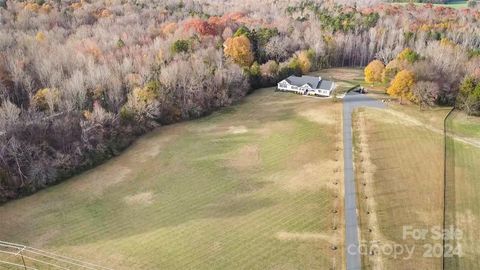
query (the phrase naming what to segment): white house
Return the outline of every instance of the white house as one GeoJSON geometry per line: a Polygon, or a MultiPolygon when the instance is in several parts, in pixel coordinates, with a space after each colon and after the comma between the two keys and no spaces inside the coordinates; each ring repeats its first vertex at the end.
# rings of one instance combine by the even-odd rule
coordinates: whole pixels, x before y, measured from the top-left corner
{"type": "Polygon", "coordinates": [[[324,80],[320,77],[308,76],[304,76],[298,77],[293,75],[279,82],[277,86],[278,90],[294,92],[299,94],[308,95],[314,95],[318,96],[329,97],[332,93],[335,88],[335,83],[332,81],[324,80]]]}

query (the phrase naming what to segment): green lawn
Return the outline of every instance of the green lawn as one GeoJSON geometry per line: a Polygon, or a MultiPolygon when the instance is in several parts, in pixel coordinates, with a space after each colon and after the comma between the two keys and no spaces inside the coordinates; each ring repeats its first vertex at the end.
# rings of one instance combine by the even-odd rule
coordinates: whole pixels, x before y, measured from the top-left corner
{"type": "Polygon", "coordinates": [[[478,138],[480,135],[480,117],[468,116],[465,114],[456,114],[454,118],[455,121],[451,121],[453,131],[457,134],[463,136],[475,138],[478,138]]]}
{"type": "MultiPolygon", "coordinates": [[[[339,266],[343,264],[342,230],[332,230],[333,224],[342,229],[342,200],[341,117],[341,104],[328,100],[275,92],[270,88],[257,91],[240,104],[222,110],[202,119],[159,128],[140,139],[121,155],[94,169],[28,197],[0,206],[0,240],[22,243],[117,269],[326,269],[334,265],[339,266]],[[331,250],[334,244],[340,249],[331,250]]],[[[27,265],[35,265],[32,261],[27,260],[27,265]]]]}
{"type": "Polygon", "coordinates": [[[479,198],[480,190],[480,123],[478,118],[472,117],[467,117],[464,113],[456,112],[452,114],[447,123],[449,133],[447,149],[447,225],[453,225],[464,233],[461,238],[447,242],[453,246],[460,247],[463,253],[462,255],[448,260],[448,266],[451,269],[478,269],[480,266],[480,246],[478,242],[478,236],[480,233],[480,202],[479,198]],[[456,140],[455,135],[467,140],[456,140]]]}

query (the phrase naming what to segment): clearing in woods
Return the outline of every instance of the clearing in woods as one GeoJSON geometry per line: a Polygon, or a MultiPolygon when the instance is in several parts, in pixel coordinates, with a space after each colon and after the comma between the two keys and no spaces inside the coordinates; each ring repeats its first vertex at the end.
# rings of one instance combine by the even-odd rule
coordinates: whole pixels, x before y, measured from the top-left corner
{"type": "Polygon", "coordinates": [[[275,92],[269,88],[258,90],[238,105],[227,108],[201,119],[159,128],[140,139],[122,154],[100,166],[62,183],[25,198],[10,202],[0,207],[0,235],[3,240],[25,244],[118,269],[325,269],[343,265],[343,240],[342,225],[343,177],[341,123],[342,104],[320,99],[275,92]]]}

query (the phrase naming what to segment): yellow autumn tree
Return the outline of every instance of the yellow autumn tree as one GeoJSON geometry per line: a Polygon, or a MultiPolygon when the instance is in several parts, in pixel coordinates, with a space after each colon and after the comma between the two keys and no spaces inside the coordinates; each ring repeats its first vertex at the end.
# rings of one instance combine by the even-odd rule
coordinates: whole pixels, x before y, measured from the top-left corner
{"type": "Polygon", "coordinates": [[[32,12],[38,12],[39,8],[40,10],[40,5],[39,5],[36,3],[26,3],[24,7],[25,10],[28,10],[32,12]]]}
{"type": "Polygon", "coordinates": [[[242,66],[250,66],[254,59],[252,48],[250,41],[245,35],[229,38],[225,41],[224,46],[224,53],[233,60],[233,61],[242,66]]]}
{"type": "Polygon", "coordinates": [[[40,32],[37,33],[35,37],[35,38],[38,42],[42,42],[44,41],[46,37],[44,33],[40,31],[40,32]]]}
{"type": "Polygon", "coordinates": [[[385,65],[379,60],[374,60],[368,64],[364,70],[365,78],[365,82],[370,83],[381,82],[382,80],[382,75],[384,71],[385,67],[385,65]]]}
{"type": "Polygon", "coordinates": [[[312,51],[301,51],[298,55],[298,61],[300,65],[300,68],[303,74],[305,74],[309,72],[312,66],[312,62],[315,53],[312,51]]]}
{"type": "Polygon", "coordinates": [[[406,98],[410,100],[413,100],[414,96],[412,92],[412,89],[415,83],[415,75],[412,71],[406,70],[401,70],[395,77],[392,81],[390,86],[387,90],[387,93],[392,96],[399,97],[402,104],[403,98],[406,98]]]}

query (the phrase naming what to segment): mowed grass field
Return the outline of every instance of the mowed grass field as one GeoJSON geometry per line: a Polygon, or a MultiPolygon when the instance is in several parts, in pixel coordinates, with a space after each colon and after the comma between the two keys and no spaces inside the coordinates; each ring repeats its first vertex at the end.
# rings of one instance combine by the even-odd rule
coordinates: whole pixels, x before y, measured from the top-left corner
{"type": "Polygon", "coordinates": [[[361,85],[364,81],[364,72],[363,68],[332,68],[328,69],[324,69],[317,72],[313,72],[308,75],[315,76],[320,76],[324,79],[332,80],[336,83],[335,94],[340,95],[351,89],[353,87],[357,85],[361,85]]]}
{"type": "Polygon", "coordinates": [[[369,108],[360,108],[354,115],[355,162],[359,208],[361,239],[371,245],[373,241],[382,247],[397,245],[414,249],[413,255],[409,257],[407,251],[396,256],[387,250],[376,249],[373,253],[363,256],[364,269],[441,269],[441,258],[429,257],[429,248],[441,248],[442,242],[433,238],[429,232],[424,239],[416,240],[411,237],[404,237],[403,230],[404,226],[409,226],[413,229],[423,229],[430,230],[436,226],[443,226],[443,155],[444,151],[443,136],[443,119],[449,110],[441,109],[420,111],[416,106],[391,104],[384,110],[369,108]]]}
{"type": "MultiPolygon", "coordinates": [[[[326,269],[343,265],[342,232],[343,172],[341,126],[341,103],[335,103],[330,100],[276,92],[270,88],[259,90],[249,96],[240,104],[222,110],[202,119],[159,128],[145,136],[119,156],[96,168],[28,197],[0,206],[0,240],[24,244],[116,269],[326,269]]],[[[34,262],[27,260],[27,265],[35,266],[34,262]]]]}
{"type": "MultiPolygon", "coordinates": [[[[451,0],[453,1],[448,1],[448,3],[444,4],[434,4],[434,6],[448,7],[450,8],[459,9],[464,8],[468,8],[468,1],[462,0],[451,0]]],[[[423,3],[413,3],[416,5],[426,5],[423,3]]],[[[406,5],[409,3],[396,3],[402,5],[406,5]]]]}
{"type": "Polygon", "coordinates": [[[462,236],[454,240],[448,241],[449,245],[461,247],[462,255],[448,260],[447,266],[451,269],[476,269],[480,268],[480,245],[479,241],[480,229],[480,199],[479,201],[480,190],[480,118],[476,117],[469,117],[461,112],[455,112],[448,118],[447,125],[447,130],[449,133],[447,148],[447,225],[453,225],[462,232],[462,236]]]}

